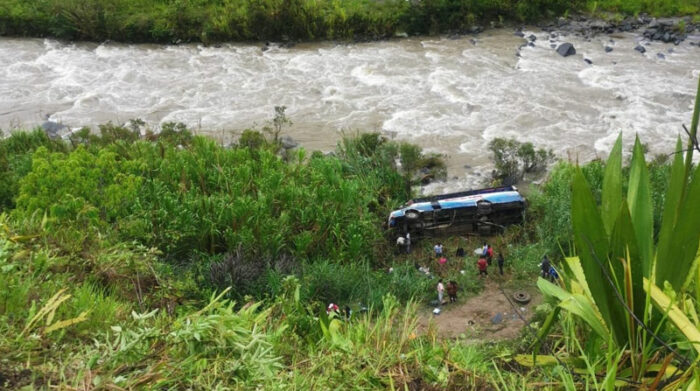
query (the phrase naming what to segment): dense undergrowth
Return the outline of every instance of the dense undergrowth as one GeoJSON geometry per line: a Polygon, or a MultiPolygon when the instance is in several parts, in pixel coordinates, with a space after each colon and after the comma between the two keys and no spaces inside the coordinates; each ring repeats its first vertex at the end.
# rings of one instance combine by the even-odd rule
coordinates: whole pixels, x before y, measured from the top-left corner
{"type": "Polygon", "coordinates": [[[418,314],[433,297],[436,281],[417,271],[415,265],[430,266],[434,276],[457,281],[463,297],[478,292],[482,286],[472,259],[451,256],[456,247],[471,249],[481,244],[481,238],[451,238],[444,241],[451,261],[441,268],[431,255],[431,241],[418,239],[411,254],[398,254],[384,228],[387,212],[409,198],[415,183],[446,176],[440,156],[427,155],[414,145],[389,141],[374,133],[344,139],[333,154],[282,149],[276,132],[245,131],[237,144],[224,147],[209,138],[194,136],[182,125],[169,124],[157,135],[107,123],[100,127],[100,137],[81,130],[65,141],[50,140],[42,131],[14,133],[0,141],[0,368],[0,388],[58,389],[505,389],[694,389],[698,380],[698,304],[700,297],[698,260],[700,171],[679,153],[646,163],[638,142],[629,162],[623,162],[619,141],[607,162],[597,160],[580,167],[559,161],[544,184],[530,192],[526,223],[487,240],[506,257],[506,277],[491,277],[496,284],[518,287],[533,285],[541,256],[547,253],[564,276],[558,285],[538,282],[549,298],[517,341],[475,343],[476,334],[450,341],[439,338],[435,330],[417,328],[418,314]],[[614,290],[599,286],[595,258],[607,263],[619,293],[644,324],[636,325],[615,302],[614,290]],[[649,250],[663,260],[641,274],[637,232],[648,237],[649,250]],[[325,305],[331,301],[354,310],[349,320],[326,316],[325,305]],[[609,246],[597,253],[586,250],[591,239],[595,246],[609,246]],[[665,267],[683,271],[683,282],[665,267]]]}
{"type": "Polygon", "coordinates": [[[0,35],[53,37],[74,40],[141,42],[203,42],[269,40],[373,39],[391,37],[398,33],[417,34],[431,34],[468,31],[473,26],[486,25],[490,22],[530,22],[540,19],[558,17],[570,12],[587,11],[593,12],[608,11],[631,15],[643,12],[664,16],[697,14],[700,8],[696,0],[500,0],[430,0],[416,1],[390,0],[377,2],[369,0],[330,1],[300,0],[199,0],[195,1],[165,0],[1,0],[0,5],[0,35]]]}

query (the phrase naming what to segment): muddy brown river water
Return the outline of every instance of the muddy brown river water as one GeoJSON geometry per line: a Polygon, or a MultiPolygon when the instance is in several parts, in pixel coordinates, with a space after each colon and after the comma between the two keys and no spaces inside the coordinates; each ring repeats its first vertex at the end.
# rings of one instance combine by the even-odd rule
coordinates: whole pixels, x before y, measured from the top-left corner
{"type": "Polygon", "coordinates": [[[689,124],[700,67],[700,47],[689,44],[700,40],[700,36],[692,36],[679,45],[649,42],[643,55],[633,49],[639,43],[646,43],[639,34],[600,35],[589,40],[574,36],[551,38],[547,32],[532,30],[537,38],[533,47],[518,48],[527,41],[514,35],[512,30],[501,29],[456,39],[426,37],[357,44],[313,43],[261,51],[261,45],[224,44],[218,47],[68,43],[38,39],[0,39],[0,128],[4,130],[34,126],[48,119],[73,127],[140,118],[154,127],[166,121],[180,121],[229,142],[244,128],[262,124],[272,116],[274,105],[285,105],[293,124],[286,132],[308,149],[331,151],[343,132],[379,131],[394,139],[414,142],[428,150],[448,155],[450,183],[435,185],[425,191],[477,186],[491,169],[486,146],[494,137],[513,137],[553,149],[559,156],[584,159],[606,154],[620,130],[628,146],[637,133],[653,152],[669,151],[683,123],[689,124]],[[563,42],[572,42],[578,54],[563,58],[550,45],[563,42]],[[614,49],[606,54],[605,45],[614,49]]]}

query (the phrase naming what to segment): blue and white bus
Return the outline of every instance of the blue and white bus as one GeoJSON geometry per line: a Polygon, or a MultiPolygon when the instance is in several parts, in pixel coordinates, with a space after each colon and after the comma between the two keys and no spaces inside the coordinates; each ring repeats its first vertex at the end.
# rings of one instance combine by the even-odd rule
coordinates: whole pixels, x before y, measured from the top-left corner
{"type": "Polygon", "coordinates": [[[473,190],[419,198],[410,201],[390,214],[388,221],[388,226],[402,234],[406,232],[416,233],[420,236],[432,236],[440,234],[459,233],[475,233],[486,235],[501,231],[508,225],[521,223],[526,205],[526,200],[514,186],[501,187],[473,190]]]}

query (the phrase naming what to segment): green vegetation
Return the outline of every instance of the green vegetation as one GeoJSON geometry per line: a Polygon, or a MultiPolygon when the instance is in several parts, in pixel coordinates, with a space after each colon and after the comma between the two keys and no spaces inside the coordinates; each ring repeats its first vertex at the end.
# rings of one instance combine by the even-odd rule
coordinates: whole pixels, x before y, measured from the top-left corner
{"type": "Polygon", "coordinates": [[[656,16],[696,15],[700,10],[700,4],[694,0],[588,0],[587,5],[588,9],[592,10],[614,12],[630,15],[635,15],[641,13],[647,13],[656,16]]]}
{"type": "MultiPolygon", "coordinates": [[[[41,131],[15,133],[0,141],[0,176],[3,186],[0,220],[0,388],[19,389],[405,389],[622,389],[695,390],[699,381],[700,339],[700,255],[700,167],[692,164],[693,148],[679,141],[672,159],[659,157],[647,164],[641,142],[636,141],[630,163],[623,162],[620,139],[606,162],[596,160],[581,167],[559,161],[544,184],[532,192],[526,223],[488,241],[506,256],[507,276],[490,276],[490,284],[518,287],[534,283],[542,254],[548,254],[562,274],[556,284],[541,279],[536,283],[547,297],[530,326],[515,341],[442,340],[433,328],[417,326],[434,295],[435,281],[416,270],[414,264],[431,265],[434,276],[457,281],[463,296],[479,292],[483,286],[470,259],[435,265],[429,240],[415,242],[412,254],[398,254],[383,228],[387,213],[410,196],[413,184],[445,174],[440,156],[426,155],[416,146],[391,142],[374,133],[342,139],[333,155],[283,149],[279,137],[288,121],[280,107],[268,128],[244,131],[238,143],[226,148],[207,138],[192,135],[183,124],[167,124],[162,133],[141,135],[135,129],[106,123],[97,135],[81,130],[65,142],[49,140],[41,131]],[[350,319],[323,311],[330,301],[354,310],[350,319]]],[[[448,238],[445,247],[471,249],[481,244],[480,238],[448,238]]],[[[691,123],[691,140],[696,139],[699,107],[691,123]]]]}
{"type": "Polygon", "coordinates": [[[554,158],[553,150],[546,150],[542,148],[536,149],[531,142],[522,143],[514,139],[496,138],[489,142],[488,148],[492,153],[495,166],[494,179],[501,182],[516,183],[522,180],[526,174],[539,173],[545,171],[548,165],[554,158]]]}
{"type": "Polygon", "coordinates": [[[204,42],[266,40],[369,39],[392,37],[397,33],[428,34],[469,30],[472,26],[504,21],[527,22],[560,16],[566,13],[586,10],[618,12],[631,15],[646,12],[656,15],[694,15],[700,13],[700,7],[696,0],[604,0],[598,1],[572,0],[437,0],[417,1],[389,0],[380,2],[365,0],[329,1],[295,0],[194,0],[190,1],[180,0],[1,0],[0,5],[0,35],[53,37],[74,40],[141,42],[204,42]]]}

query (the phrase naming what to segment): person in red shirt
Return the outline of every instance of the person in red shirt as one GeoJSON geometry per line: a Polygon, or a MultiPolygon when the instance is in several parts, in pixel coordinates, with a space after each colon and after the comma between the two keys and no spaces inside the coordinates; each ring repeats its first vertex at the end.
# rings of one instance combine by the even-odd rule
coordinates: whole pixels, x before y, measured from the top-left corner
{"type": "Polygon", "coordinates": [[[483,257],[480,257],[477,263],[478,268],[479,270],[479,274],[480,276],[485,275],[487,276],[488,275],[487,270],[487,266],[488,266],[486,258],[482,256],[483,257]]]}
{"type": "Polygon", "coordinates": [[[493,256],[493,249],[491,245],[488,245],[487,251],[486,252],[486,256],[487,264],[490,265],[491,265],[493,256]]]}
{"type": "Polygon", "coordinates": [[[331,315],[329,314],[334,313],[335,315],[339,315],[339,306],[333,303],[330,303],[326,309],[327,315],[331,315]]]}

